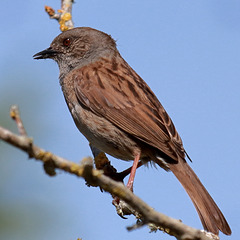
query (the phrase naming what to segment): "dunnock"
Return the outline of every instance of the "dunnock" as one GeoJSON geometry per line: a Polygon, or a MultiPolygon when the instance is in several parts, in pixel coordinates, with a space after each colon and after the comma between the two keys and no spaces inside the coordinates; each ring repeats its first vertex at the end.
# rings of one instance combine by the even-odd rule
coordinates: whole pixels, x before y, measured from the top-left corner
{"type": "Polygon", "coordinates": [[[183,147],[182,141],[172,121],[159,101],[147,84],[128,64],[121,56],[116,47],[115,41],[108,35],[92,28],[80,27],[62,33],[54,39],[49,48],[34,55],[34,59],[42,59],[51,58],[58,63],[60,71],[60,82],[65,99],[76,125],[81,133],[87,138],[90,143],[102,151],[122,160],[134,160],[134,162],[127,187],[132,188],[134,176],[139,160],[146,162],[153,161],[167,171],[172,171],[183,186],[190,197],[199,215],[204,228],[217,235],[219,230],[227,235],[231,235],[231,230],[226,220],[218,207],[185,159],[186,153],[183,147]]]}

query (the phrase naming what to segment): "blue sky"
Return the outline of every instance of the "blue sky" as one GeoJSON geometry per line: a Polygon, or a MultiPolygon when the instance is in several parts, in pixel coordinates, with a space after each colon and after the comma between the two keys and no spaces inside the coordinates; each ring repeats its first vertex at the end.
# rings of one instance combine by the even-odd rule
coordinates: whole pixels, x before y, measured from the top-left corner
{"type": "MultiPolygon", "coordinates": [[[[224,213],[233,231],[232,239],[239,239],[240,227],[239,219],[240,211],[239,143],[240,95],[240,2],[236,0],[169,1],[153,0],[143,1],[77,0],[73,7],[73,17],[75,26],[89,26],[111,34],[113,38],[117,40],[118,48],[124,58],[151,87],[173,120],[183,140],[185,148],[193,160],[190,164],[224,213]]],[[[49,178],[43,171],[41,163],[29,160],[25,154],[0,142],[1,161],[0,176],[0,239],[20,239],[76,239],[80,236],[84,239],[174,239],[162,233],[150,233],[146,227],[129,233],[125,227],[134,223],[134,217],[124,220],[117,216],[111,202],[111,197],[106,193],[101,193],[98,188],[87,188],[82,180],[63,172],[58,172],[58,177],[49,178]]],[[[36,144],[68,159],[78,162],[85,156],[91,155],[88,143],[75,127],[67,108],[58,81],[58,66],[52,61],[34,61],[32,55],[46,48],[60,32],[57,22],[49,19],[44,10],[44,5],[49,5],[57,9],[60,5],[60,1],[12,1],[2,2],[1,22],[0,67],[0,124],[16,132],[15,124],[8,118],[8,110],[11,104],[19,104],[24,123],[29,135],[33,137],[36,144]]],[[[170,216],[174,217],[193,227],[202,228],[200,221],[190,199],[172,174],[159,169],[149,168],[141,168],[137,173],[134,192],[155,209],[170,216]]],[[[120,170],[128,167],[132,164],[111,158],[112,164],[120,170]]]]}

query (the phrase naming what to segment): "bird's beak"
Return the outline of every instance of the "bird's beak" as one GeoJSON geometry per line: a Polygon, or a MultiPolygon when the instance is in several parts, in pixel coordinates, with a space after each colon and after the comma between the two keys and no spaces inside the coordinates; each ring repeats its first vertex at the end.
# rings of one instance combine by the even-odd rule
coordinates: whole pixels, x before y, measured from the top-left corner
{"type": "Polygon", "coordinates": [[[54,50],[50,47],[40,52],[36,53],[33,57],[35,59],[43,59],[52,58],[57,55],[58,52],[54,50]]]}

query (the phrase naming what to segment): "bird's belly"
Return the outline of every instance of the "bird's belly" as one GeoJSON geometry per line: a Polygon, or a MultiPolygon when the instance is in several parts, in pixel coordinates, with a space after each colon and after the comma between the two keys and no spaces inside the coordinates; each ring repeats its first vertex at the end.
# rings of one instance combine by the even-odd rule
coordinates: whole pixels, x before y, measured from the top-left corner
{"type": "Polygon", "coordinates": [[[136,155],[141,152],[141,150],[137,143],[126,133],[120,129],[104,118],[96,115],[94,113],[84,109],[79,105],[77,104],[71,111],[74,120],[76,125],[81,133],[87,138],[90,143],[100,150],[116,158],[124,160],[133,160],[136,155]]]}

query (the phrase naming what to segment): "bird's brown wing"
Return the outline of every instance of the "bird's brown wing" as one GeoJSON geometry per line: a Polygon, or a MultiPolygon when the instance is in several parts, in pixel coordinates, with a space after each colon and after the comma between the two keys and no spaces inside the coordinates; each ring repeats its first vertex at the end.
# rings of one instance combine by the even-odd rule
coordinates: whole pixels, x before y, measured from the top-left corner
{"type": "Polygon", "coordinates": [[[111,61],[104,59],[82,68],[74,70],[74,81],[75,90],[79,103],[86,108],[92,111],[96,114],[105,118],[119,128],[140,140],[162,151],[173,160],[178,161],[179,157],[184,159],[185,155],[181,139],[176,130],[174,125],[165,110],[149,87],[133,69],[119,56],[117,60],[111,61]]]}

